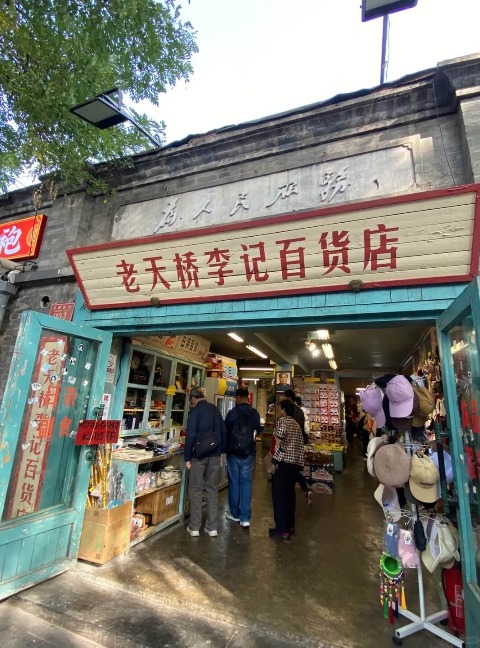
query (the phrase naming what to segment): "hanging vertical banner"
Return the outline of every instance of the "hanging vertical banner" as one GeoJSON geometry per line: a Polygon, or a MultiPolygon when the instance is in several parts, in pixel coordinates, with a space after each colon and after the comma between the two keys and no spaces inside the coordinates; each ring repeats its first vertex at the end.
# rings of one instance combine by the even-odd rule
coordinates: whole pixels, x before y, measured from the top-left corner
{"type": "Polygon", "coordinates": [[[66,338],[60,336],[50,337],[41,338],[37,353],[37,360],[32,376],[31,388],[28,400],[28,406],[23,419],[15,460],[13,475],[10,484],[6,507],[7,515],[6,520],[35,512],[39,506],[45,472],[55,420],[55,413],[60,394],[62,372],[65,361],[66,338]]]}

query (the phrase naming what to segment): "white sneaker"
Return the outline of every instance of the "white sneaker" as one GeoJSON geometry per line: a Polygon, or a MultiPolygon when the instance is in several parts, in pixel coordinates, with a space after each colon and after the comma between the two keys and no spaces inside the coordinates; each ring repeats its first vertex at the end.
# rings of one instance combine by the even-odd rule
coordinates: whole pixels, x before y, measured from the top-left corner
{"type": "Polygon", "coordinates": [[[199,537],[199,535],[200,535],[198,530],[194,530],[187,526],[187,532],[193,537],[199,537]]]}
{"type": "Polygon", "coordinates": [[[238,523],[239,521],[240,523],[240,518],[237,518],[233,516],[230,512],[225,512],[225,517],[230,520],[238,523]]]}
{"type": "Polygon", "coordinates": [[[240,525],[245,528],[251,527],[250,526],[250,522],[248,521],[240,521],[240,525]]]}
{"type": "Polygon", "coordinates": [[[218,534],[217,530],[207,530],[205,527],[204,531],[211,537],[217,537],[218,535],[218,534]]]}

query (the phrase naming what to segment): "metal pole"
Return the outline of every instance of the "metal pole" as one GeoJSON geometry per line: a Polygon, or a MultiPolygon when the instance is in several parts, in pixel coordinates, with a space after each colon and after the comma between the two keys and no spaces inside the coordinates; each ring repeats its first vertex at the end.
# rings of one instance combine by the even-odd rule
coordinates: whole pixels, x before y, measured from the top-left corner
{"type": "Polygon", "coordinates": [[[382,43],[381,63],[380,80],[380,85],[384,85],[383,84],[385,80],[386,64],[386,57],[387,43],[389,23],[389,18],[388,14],[383,17],[382,43]]]}
{"type": "Polygon", "coordinates": [[[113,101],[108,94],[102,94],[97,96],[102,97],[103,101],[108,104],[116,111],[125,117],[128,121],[157,147],[161,147],[162,145],[160,141],[158,140],[139,124],[127,110],[121,106],[122,97],[121,93],[120,95],[118,104],[113,101]]]}

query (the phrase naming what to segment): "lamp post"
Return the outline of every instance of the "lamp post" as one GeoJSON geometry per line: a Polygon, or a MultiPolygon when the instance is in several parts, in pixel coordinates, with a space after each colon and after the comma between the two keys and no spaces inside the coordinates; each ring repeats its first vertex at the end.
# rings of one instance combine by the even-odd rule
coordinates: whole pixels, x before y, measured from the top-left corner
{"type": "Polygon", "coordinates": [[[386,57],[389,22],[389,14],[416,6],[418,0],[362,0],[362,22],[374,19],[383,16],[382,43],[381,63],[380,74],[380,84],[384,84],[386,73],[386,57]]]}
{"type": "Polygon", "coordinates": [[[124,122],[128,121],[157,147],[162,146],[161,142],[154,137],[144,128],[138,123],[122,104],[121,92],[118,88],[114,88],[80,104],[74,106],[69,110],[76,116],[101,129],[106,129],[124,122]],[[117,103],[111,96],[115,94],[119,95],[117,103]]]}

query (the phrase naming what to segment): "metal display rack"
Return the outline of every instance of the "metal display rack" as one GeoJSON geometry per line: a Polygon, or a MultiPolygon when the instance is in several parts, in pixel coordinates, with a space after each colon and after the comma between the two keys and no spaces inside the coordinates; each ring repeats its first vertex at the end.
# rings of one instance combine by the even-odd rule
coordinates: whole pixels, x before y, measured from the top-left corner
{"type": "MultiPolygon", "coordinates": [[[[406,609],[399,608],[399,614],[409,620],[411,623],[396,630],[392,639],[395,645],[401,645],[404,638],[421,631],[425,630],[442,639],[446,642],[457,647],[462,648],[465,646],[463,639],[455,636],[436,625],[443,622],[448,619],[448,610],[443,610],[426,616],[422,566],[421,560],[416,569],[418,581],[419,603],[419,614],[417,615],[406,609]]],[[[411,455],[413,450],[409,432],[404,433],[406,451],[411,455]]],[[[418,511],[418,507],[414,504],[412,516],[412,526],[419,517],[418,511]]],[[[442,460],[440,466],[444,465],[442,460]]]]}

